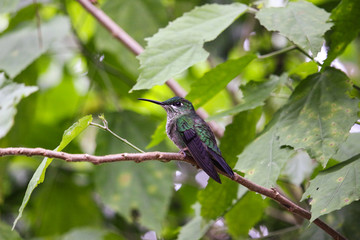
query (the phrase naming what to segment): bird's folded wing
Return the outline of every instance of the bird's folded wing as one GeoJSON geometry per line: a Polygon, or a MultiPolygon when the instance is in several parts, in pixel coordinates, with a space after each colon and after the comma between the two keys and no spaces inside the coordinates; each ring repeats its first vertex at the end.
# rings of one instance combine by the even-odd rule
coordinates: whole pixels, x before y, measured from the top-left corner
{"type": "Polygon", "coordinates": [[[207,150],[208,150],[205,144],[204,144],[191,126],[186,126],[187,122],[183,120],[182,121],[178,121],[178,124],[181,124],[181,126],[177,126],[180,131],[179,131],[182,138],[190,153],[196,162],[199,166],[201,168],[212,178],[216,181],[220,183],[221,183],[220,177],[219,176],[213,164],[209,154],[207,150]]]}

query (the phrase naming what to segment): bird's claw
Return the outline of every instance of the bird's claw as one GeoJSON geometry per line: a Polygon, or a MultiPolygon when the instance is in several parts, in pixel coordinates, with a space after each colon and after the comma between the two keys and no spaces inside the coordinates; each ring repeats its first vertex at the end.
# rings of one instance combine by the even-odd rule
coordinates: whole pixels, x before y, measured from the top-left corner
{"type": "Polygon", "coordinates": [[[178,152],[181,153],[185,158],[187,155],[185,151],[188,151],[188,148],[186,147],[182,149],[178,152]]]}

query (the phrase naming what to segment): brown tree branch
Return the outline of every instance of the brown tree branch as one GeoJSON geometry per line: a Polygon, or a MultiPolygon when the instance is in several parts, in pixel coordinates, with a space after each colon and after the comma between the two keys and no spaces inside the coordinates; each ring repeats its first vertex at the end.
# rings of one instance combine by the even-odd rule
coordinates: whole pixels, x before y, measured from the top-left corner
{"type": "MultiPolygon", "coordinates": [[[[142,46],[138,43],[130,36],[118,25],[108,16],[100,9],[95,6],[88,0],[77,0],[83,7],[86,10],[98,20],[98,22],[102,24],[112,35],[112,36],[118,40],[134,54],[137,55],[141,54],[144,50],[142,46]]],[[[187,93],[174,79],[169,79],[166,84],[176,95],[181,97],[185,97],[187,93]]],[[[219,126],[215,121],[208,122],[214,133],[216,137],[221,138],[224,133],[224,129],[219,126]]],[[[196,111],[203,119],[207,119],[208,115],[205,110],[201,108],[196,111]]]]}
{"type": "MultiPolygon", "coordinates": [[[[95,156],[87,154],[72,154],[39,148],[0,148],[0,157],[14,155],[37,156],[41,156],[60,159],[69,162],[90,162],[94,164],[98,164],[122,161],[133,161],[137,163],[152,160],[157,160],[167,162],[174,160],[187,162],[195,165],[193,159],[180,153],[162,152],[132,153],[125,153],[100,156],[95,156]]],[[[311,217],[311,213],[297,205],[282,195],[274,188],[268,189],[250,181],[236,173],[233,178],[218,170],[219,173],[244,186],[253,191],[268,197],[276,201],[281,205],[294,214],[295,214],[309,220],[311,217]]],[[[312,222],[317,225],[335,239],[340,240],[346,239],[342,235],[318,218],[312,222]]]]}

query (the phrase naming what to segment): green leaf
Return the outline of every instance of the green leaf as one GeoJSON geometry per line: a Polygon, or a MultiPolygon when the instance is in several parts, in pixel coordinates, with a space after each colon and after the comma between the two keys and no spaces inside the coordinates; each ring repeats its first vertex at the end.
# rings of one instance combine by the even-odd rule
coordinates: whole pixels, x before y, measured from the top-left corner
{"type": "Polygon", "coordinates": [[[156,85],[160,85],[164,83],[170,78],[180,73],[196,63],[204,60],[208,57],[208,53],[203,48],[203,44],[214,39],[238,17],[247,10],[247,6],[243,4],[235,3],[228,5],[209,4],[198,7],[172,22],[165,28],[160,30],[152,37],[147,39],[148,44],[144,52],[138,57],[140,61],[140,70],[141,72],[136,84],[131,90],[148,89],[156,85]]]}
{"type": "Polygon", "coordinates": [[[256,16],[259,20],[261,24],[269,30],[278,32],[286,37],[304,50],[307,51],[311,51],[314,57],[315,57],[320,50],[324,41],[323,36],[327,30],[329,30],[332,25],[331,23],[327,22],[329,18],[330,14],[320,8],[309,2],[303,1],[296,2],[289,2],[286,7],[276,8],[264,8],[257,12],[256,16]]]}
{"type": "Polygon", "coordinates": [[[330,65],[333,60],[343,52],[348,44],[356,37],[357,37],[360,31],[360,25],[356,24],[360,18],[360,1],[346,0],[342,0],[336,8],[332,10],[331,17],[334,23],[333,27],[331,29],[325,36],[325,38],[329,47],[329,50],[327,54],[327,58],[324,62],[324,66],[330,65]]]}
{"type": "Polygon", "coordinates": [[[296,67],[291,69],[288,74],[290,75],[288,76],[293,76],[293,75],[297,76],[301,79],[303,79],[310,75],[315,73],[318,72],[318,65],[313,61],[308,61],[310,62],[305,62],[296,66],[296,67]]]}
{"type": "Polygon", "coordinates": [[[200,205],[201,204],[197,203],[193,205],[193,207],[195,211],[195,217],[184,226],[182,227],[179,235],[178,236],[177,240],[189,240],[187,239],[197,240],[201,238],[208,230],[214,222],[214,220],[207,220],[203,219],[200,215],[200,205]]]}
{"type": "Polygon", "coordinates": [[[63,38],[67,34],[69,33],[70,25],[67,17],[58,16],[49,21],[41,24],[41,28],[42,46],[39,46],[38,28],[34,25],[28,25],[21,28],[5,34],[0,37],[0,49],[2,49],[2,53],[0,56],[0,69],[4,70],[11,78],[16,76],[36,59],[50,48],[52,43],[63,38]]]}
{"type": "Polygon", "coordinates": [[[279,84],[283,84],[288,78],[287,74],[284,74],[279,77],[274,75],[272,75],[268,81],[263,82],[259,82],[251,81],[247,84],[241,88],[244,96],[241,103],[234,107],[225,111],[219,113],[207,119],[208,120],[216,119],[222,117],[229,115],[235,114],[246,110],[253,109],[264,104],[264,101],[269,97],[271,93],[279,84]]]}
{"type": "Polygon", "coordinates": [[[350,134],[346,140],[340,147],[340,148],[334,156],[332,156],[332,158],[338,161],[344,161],[360,153],[360,133],[358,132],[356,133],[350,133],[350,134]]]}
{"type": "Polygon", "coordinates": [[[265,202],[260,195],[254,192],[249,191],[245,196],[241,198],[225,216],[225,219],[228,227],[228,231],[235,240],[242,236],[248,236],[249,231],[256,223],[260,221],[263,214],[266,206],[265,202]]]}
{"type": "Polygon", "coordinates": [[[360,176],[360,154],[357,155],[318,174],[310,183],[310,185],[303,195],[302,200],[311,197],[312,198],[310,202],[312,215],[311,222],[320,216],[341,208],[351,203],[360,199],[360,190],[358,186],[358,180],[360,176]]]}
{"type": "MultiPolygon", "coordinates": [[[[290,157],[292,155],[293,151],[286,147],[284,148],[280,148],[280,143],[278,138],[276,135],[278,129],[275,125],[271,127],[251,143],[245,149],[238,157],[238,161],[235,167],[235,169],[245,173],[245,177],[250,180],[262,186],[267,188],[274,187],[281,170],[286,162],[290,157]]],[[[276,118],[271,121],[276,123],[276,118]]]]}
{"type": "Polygon", "coordinates": [[[151,137],[151,142],[146,146],[146,150],[147,149],[151,148],[157,145],[161,142],[167,137],[165,129],[166,129],[166,120],[164,120],[158,125],[155,131],[151,137]]]}
{"type": "Polygon", "coordinates": [[[11,128],[14,123],[14,117],[17,111],[16,106],[20,101],[23,98],[28,96],[39,89],[35,86],[26,86],[23,84],[19,84],[5,79],[3,75],[0,78],[0,117],[1,115],[0,122],[0,138],[4,137],[8,132],[11,128]]]}
{"type": "Polygon", "coordinates": [[[223,214],[227,208],[231,206],[232,201],[236,198],[238,189],[238,183],[235,182],[229,179],[222,178],[222,182],[221,187],[217,182],[213,181],[209,181],[209,182],[205,189],[198,193],[198,200],[201,205],[201,216],[205,219],[209,220],[211,219],[215,219],[223,214]]]}
{"type": "Polygon", "coordinates": [[[0,239],[3,240],[20,240],[22,239],[17,232],[12,230],[10,226],[6,224],[1,221],[0,222],[0,239]]]}
{"type": "Polygon", "coordinates": [[[235,165],[237,161],[237,155],[241,153],[248,144],[255,138],[256,134],[256,125],[261,116],[262,110],[258,108],[251,111],[242,112],[234,116],[231,124],[227,125],[225,130],[224,135],[220,143],[220,148],[223,156],[226,161],[231,167],[235,165]]]}
{"type": "MultiPolygon", "coordinates": [[[[19,209],[19,214],[15,220],[13,224],[13,228],[15,227],[17,222],[21,217],[24,210],[29,200],[32,193],[36,187],[44,181],[46,170],[48,166],[49,166],[53,159],[45,157],[39,166],[36,170],[29,183],[24,197],[21,205],[19,209]]],[[[84,130],[87,128],[92,120],[92,115],[87,115],[79,120],[70,127],[64,133],[62,140],[59,145],[55,150],[60,151],[77,136],[84,130]]]]}
{"type": "MultiPolygon", "coordinates": [[[[150,161],[137,164],[134,162],[121,162],[102,165],[96,168],[95,181],[95,187],[102,201],[124,217],[130,223],[133,219],[133,210],[138,210],[140,215],[139,220],[140,224],[150,229],[160,233],[163,221],[167,212],[173,190],[173,171],[171,163],[167,164],[157,161],[150,161]]],[[[156,127],[154,119],[131,112],[127,111],[117,114],[107,114],[106,118],[112,131],[124,138],[143,149],[150,140],[143,136],[150,138],[153,129],[156,127]]],[[[114,140],[113,136],[105,132],[99,132],[97,139],[97,147],[96,154],[100,155],[133,151],[133,149],[121,142],[114,140]]]]}
{"type": "Polygon", "coordinates": [[[241,73],[244,68],[254,59],[256,58],[256,55],[250,54],[251,55],[246,55],[238,59],[229,60],[223,63],[216,66],[215,68],[204,74],[204,76],[195,82],[191,86],[191,90],[186,97],[190,101],[191,101],[196,109],[204,104],[218,93],[225,88],[228,83],[241,73]]]}
{"type": "Polygon", "coordinates": [[[308,151],[309,155],[325,166],[329,158],[336,153],[340,146],[346,139],[353,124],[357,119],[358,106],[359,100],[350,98],[348,94],[352,87],[346,75],[341,71],[331,68],[326,68],[324,72],[311,75],[301,82],[297,87],[282,110],[280,119],[277,125],[279,129],[276,135],[280,137],[280,144],[293,147],[296,149],[304,149],[308,151]]]}

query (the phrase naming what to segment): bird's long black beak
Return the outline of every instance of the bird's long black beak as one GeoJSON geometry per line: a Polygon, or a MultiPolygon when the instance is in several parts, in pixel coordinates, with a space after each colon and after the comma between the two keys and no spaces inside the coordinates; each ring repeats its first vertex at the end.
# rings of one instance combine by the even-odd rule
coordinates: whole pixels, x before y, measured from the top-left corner
{"type": "Polygon", "coordinates": [[[138,100],[146,101],[151,102],[158,105],[166,105],[162,102],[153,100],[141,98],[138,98],[138,100]]]}

